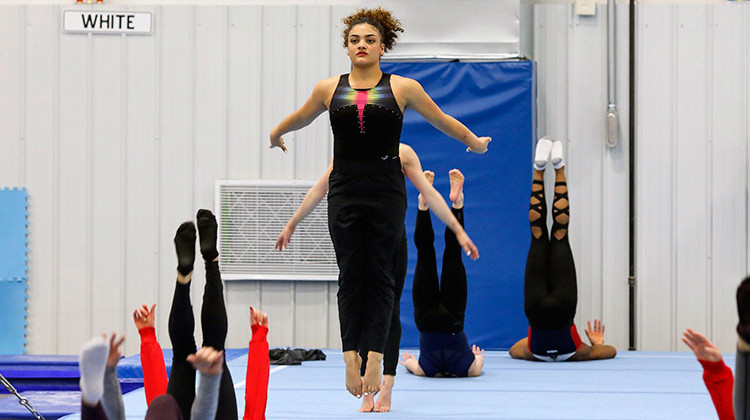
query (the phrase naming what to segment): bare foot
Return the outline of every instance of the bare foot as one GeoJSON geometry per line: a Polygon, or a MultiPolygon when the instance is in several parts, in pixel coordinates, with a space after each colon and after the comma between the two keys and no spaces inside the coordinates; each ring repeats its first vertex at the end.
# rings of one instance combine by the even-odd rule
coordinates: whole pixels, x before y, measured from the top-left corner
{"type": "MultiPolygon", "coordinates": [[[[419,210],[428,210],[428,205],[426,199],[425,200],[421,194],[419,194],[418,199],[418,206],[419,210]]],[[[434,172],[425,169],[424,174],[426,178],[430,184],[431,185],[433,184],[435,175],[434,172]]]]}
{"type": "Polygon", "coordinates": [[[379,392],[380,385],[382,380],[382,362],[383,354],[377,352],[369,351],[367,357],[367,363],[364,378],[362,378],[363,392],[373,395],[379,392]]]}
{"type": "Polygon", "coordinates": [[[395,376],[391,375],[383,375],[383,381],[380,388],[380,392],[374,410],[377,412],[388,412],[391,407],[391,399],[392,391],[395,381],[395,376]]]}
{"type": "Polygon", "coordinates": [[[346,366],[346,383],[345,381],[346,388],[353,396],[360,398],[363,393],[363,382],[359,373],[362,360],[356,351],[346,351],[344,354],[344,359],[346,366]]]}
{"type": "Polygon", "coordinates": [[[462,189],[464,181],[464,176],[459,169],[453,169],[449,172],[450,184],[451,188],[449,198],[453,203],[453,207],[458,209],[463,207],[463,194],[462,189]]]}
{"type": "Polygon", "coordinates": [[[364,395],[362,404],[359,410],[361,412],[372,412],[375,406],[375,399],[374,395],[364,395]]]}

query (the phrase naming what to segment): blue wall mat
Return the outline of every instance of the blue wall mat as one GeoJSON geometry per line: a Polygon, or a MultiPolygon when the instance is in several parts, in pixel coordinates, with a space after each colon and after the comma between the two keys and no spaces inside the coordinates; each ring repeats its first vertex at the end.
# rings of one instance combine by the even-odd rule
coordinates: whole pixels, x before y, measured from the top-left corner
{"type": "MultiPolygon", "coordinates": [[[[531,180],[531,155],[535,131],[535,65],[529,60],[485,63],[382,63],[383,71],[416,79],[442,109],[462,122],[479,136],[491,136],[493,140],[486,155],[465,153],[465,146],[435,129],[413,110],[406,112],[401,142],[411,145],[420,157],[423,167],[436,173],[435,186],[447,200],[450,187],[447,172],[454,167],[462,170],[466,176],[465,193],[465,216],[466,230],[480,250],[480,259],[474,262],[464,257],[468,280],[469,295],[466,313],[465,331],[470,342],[487,348],[506,349],[526,334],[528,326],[523,309],[523,282],[525,262],[530,239],[528,223],[528,203],[531,180]]],[[[412,282],[416,258],[413,236],[417,205],[417,190],[407,181],[409,204],[406,219],[406,227],[409,238],[409,269],[401,303],[402,347],[418,347],[418,333],[413,321],[412,282]]],[[[433,216],[439,268],[442,260],[444,224],[433,216]]]]}
{"type": "Polygon", "coordinates": [[[0,310],[0,325],[2,325],[2,339],[0,339],[0,354],[20,354],[24,352],[25,343],[26,315],[26,309],[27,287],[25,281],[0,281],[0,293],[2,304],[2,310],[0,310]]]}
{"type": "Polygon", "coordinates": [[[17,189],[0,189],[0,226],[0,281],[27,279],[27,194],[26,189],[17,189]]]}

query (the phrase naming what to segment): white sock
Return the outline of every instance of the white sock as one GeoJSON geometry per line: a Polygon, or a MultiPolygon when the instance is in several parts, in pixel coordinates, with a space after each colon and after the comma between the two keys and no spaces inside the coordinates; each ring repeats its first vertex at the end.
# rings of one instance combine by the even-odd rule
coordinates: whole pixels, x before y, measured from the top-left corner
{"type": "Polygon", "coordinates": [[[555,169],[559,169],[563,167],[565,163],[563,156],[563,147],[562,142],[555,140],[552,145],[550,156],[550,161],[555,169]]]}
{"type": "Polygon", "coordinates": [[[102,399],[104,377],[109,350],[109,345],[107,339],[101,336],[90,339],[82,348],[79,358],[79,367],[81,376],[80,381],[83,402],[94,407],[102,399]]]}
{"type": "Polygon", "coordinates": [[[539,170],[543,170],[545,167],[549,159],[551,150],[553,146],[553,141],[545,136],[538,140],[536,148],[535,156],[534,161],[534,169],[539,170]]]}

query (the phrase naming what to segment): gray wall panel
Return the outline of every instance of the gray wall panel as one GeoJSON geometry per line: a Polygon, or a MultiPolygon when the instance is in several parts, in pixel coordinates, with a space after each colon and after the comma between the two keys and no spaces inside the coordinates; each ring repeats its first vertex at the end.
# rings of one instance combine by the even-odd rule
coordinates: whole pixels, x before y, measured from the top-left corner
{"type": "MultiPolygon", "coordinates": [[[[59,328],[65,323],[59,321],[58,310],[60,306],[59,289],[60,272],[59,267],[60,261],[58,244],[60,219],[57,213],[59,194],[59,147],[58,126],[59,118],[58,71],[59,45],[56,34],[55,26],[59,10],[55,7],[24,7],[21,12],[25,53],[21,60],[23,70],[23,113],[22,120],[25,144],[25,172],[22,179],[29,192],[29,282],[27,349],[32,352],[58,352],[58,338],[66,333],[59,328]]],[[[77,322],[74,328],[80,328],[82,324],[77,322]]]]}
{"type": "Polygon", "coordinates": [[[673,49],[675,39],[676,9],[666,6],[655,6],[648,9],[640,8],[639,31],[638,98],[648,97],[648,100],[639,100],[637,120],[637,184],[638,208],[636,217],[638,221],[637,233],[638,241],[637,269],[639,300],[638,339],[639,348],[657,350],[669,350],[674,348],[676,342],[675,307],[674,296],[676,292],[675,274],[673,198],[675,135],[674,131],[675,103],[677,97],[674,60],[677,51],[673,49]],[[656,318],[662,322],[653,322],[656,318]]]}
{"type": "Polygon", "coordinates": [[[0,46],[0,63],[9,63],[0,67],[0,98],[6,98],[0,104],[0,113],[3,117],[4,124],[0,124],[0,142],[3,152],[0,158],[0,187],[22,186],[22,176],[24,159],[23,154],[23,141],[21,137],[21,124],[23,97],[21,90],[22,86],[22,65],[24,34],[25,28],[22,17],[22,6],[0,6],[0,39],[5,40],[0,46]]]}

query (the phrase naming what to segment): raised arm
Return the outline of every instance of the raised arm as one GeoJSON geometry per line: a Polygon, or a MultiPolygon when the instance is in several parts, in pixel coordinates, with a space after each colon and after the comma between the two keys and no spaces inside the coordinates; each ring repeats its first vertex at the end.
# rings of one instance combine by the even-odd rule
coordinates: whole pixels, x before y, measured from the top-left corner
{"type": "Polygon", "coordinates": [[[303,105],[297,110],[283,119],[270,133],[270,148],[279,147],[285,152],[287,151],[284,141],[282,137],[286,133],[300,129],[308,125],[319,115],[327,109],[327,104],[335,88],[338,78],[334,77],[318,82],[315,86],[311,95],[303,105]]]}
{"type": "Polygon", "coordinates": [[[327,169],[315,185],[308,190],[300,206],[288,222],[278,237],[275,246],[279,251],[283,251],[287,247],[296,228],[297,224],[303,220],[320,202],[328,191],[328,182],[332,169],[333,162],[332,161],[327,169]]]}
{"type": "Polygon", "coordinates": [[[140,356],[143,373],[145,394],[148,406],[158,396],[166,393],[168,382],[168,378],[162,350],[157,340],[154,327],[155,309],[155,304],[150,308],[145,304],[133,311],[133,319],[139,333],[141,340],[141,349],[140,356]]]}
{"type": "Polygon", "coordinates": [[[486,153],[491,137],[478,137],[462,123],[453,117],[444,113],[425,91],[421,85],[416,81],[412,79],[395,76],[392,79],[392,83],[396,83],[399,87],[399,92],[403,92],[403,99],[406,108],[414,109],[432,125],[443,133],[460,141],[467,146],[467,150],[476,153],[486,153]]]}
{"type": "Polygon", "coordinates": [[[267,401],[267,392],[270,373],[269,345],[267,341],[268,325],[268,317],[265,313],[257,311],[250,307],[250,319],[252,335],[248,351],[248,361],[246,375],[245,407],[243,420],[264,420],[267,401]]]}
{"type": "Polygon", "coordinates": [[[431,211],[437,215],[446,225],[450,229],[455,233],[458,242],[467,254],[475,261],[479,256],[478,250],[456,218],[451,212],[443,197],[432,185],[425,176],[421,164],[417,155],[411,147],[407,145],[401,144],[399,150],[403,170],[405,174],[426,200],[431,211]]]}

